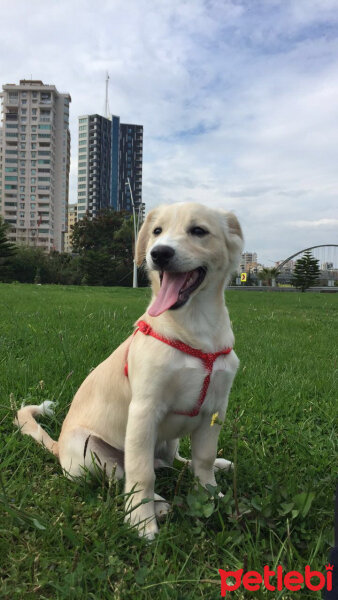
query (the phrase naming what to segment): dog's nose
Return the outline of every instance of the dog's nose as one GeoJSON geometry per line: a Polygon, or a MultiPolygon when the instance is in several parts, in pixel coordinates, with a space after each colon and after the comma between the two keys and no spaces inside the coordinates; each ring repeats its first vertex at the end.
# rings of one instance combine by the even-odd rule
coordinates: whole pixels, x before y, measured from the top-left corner
{"type": "Polygon", "coordinates": [[[154,263],[158,266],[162,268],[166,266],[174,255],[176,251],[172,247],[164,245],[158,245],[151,250],[151,256],[154,263]]]}

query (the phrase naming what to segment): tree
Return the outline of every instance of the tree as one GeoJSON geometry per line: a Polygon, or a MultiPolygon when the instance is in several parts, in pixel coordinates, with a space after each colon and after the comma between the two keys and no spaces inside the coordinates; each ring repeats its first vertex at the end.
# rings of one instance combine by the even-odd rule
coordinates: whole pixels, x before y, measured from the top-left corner
{"type": "Polygon", "coordinates": [[[130,214],[109,210],[105,210],[92,219],[86,217],[73,225],[71,241],[73,250],[79,253],[82,273],[82,280],[89,285],[131,285],[133,262],[133,222],[130,214]]]}
{"type": "Polygon", "coordinates": [[[272,280],[277,278],[278,270],[277,268],[263,268],[258,274],[259,279],[260,279],[269,286],[273,285],[272,284],[272,280]]]}
{"type": "Polygon", "coordinates": [[[7,237],[7,233],[9,226],[6,222],[5,223],[0,215],[0,280],[4,281],[8,280],[11,270],[11,258],[15,255],[16,251],[16,246],[12,243],[8,241],[7,237]]]}
{"type": "Polygon", "coordinates": [[[319,276],[320,275],[319,260],[315,259],[312,254],[310,250],[307,250],[301,258],[296,261],[293,273],[292,284],[303,292],[310,287],[318,284],[319,276]]]}

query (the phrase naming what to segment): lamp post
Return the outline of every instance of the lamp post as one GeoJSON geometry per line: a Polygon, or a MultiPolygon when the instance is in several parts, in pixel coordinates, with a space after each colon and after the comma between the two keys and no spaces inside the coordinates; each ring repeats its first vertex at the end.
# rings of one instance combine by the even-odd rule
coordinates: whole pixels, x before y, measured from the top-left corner
{"type": "Polygon", "coordinates": [[[136,247],[136,243],[139,230],[140,220],[140,213],[142,206],[141,202],[138,209],[137,218],[136,220],[136,214],[132,191],[129,176],[125,185],[129,186],[130,193],[133,213],[134,231],[134,247],[133,270],[133,288],[138,288],[137,270],[137,266],[135,258],[136,247]]]}

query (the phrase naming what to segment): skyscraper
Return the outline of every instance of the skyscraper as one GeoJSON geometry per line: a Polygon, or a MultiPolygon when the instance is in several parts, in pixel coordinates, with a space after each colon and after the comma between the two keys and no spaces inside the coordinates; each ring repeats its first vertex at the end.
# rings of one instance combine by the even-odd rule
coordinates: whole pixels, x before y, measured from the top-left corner
{"type": "Polygon", "coordinates": [[[19,84],[3,84],[2,99],[2,154],[0,151],[0,214],[12,226],[8,236],[13,242],[42,247],[47,250],[55,249],[59,251],[63,250],[63,237],[67,227],[67,216],[69,185],[70,149],[69,114],[70,94],[60,94],[54,85],[45,85],[39,80],[21,80],[19,84]]]}
{"type": "Polygon", "coordinates": [[[78,210],[78,218],[81,219],[87,213],[91,216],[95,216],[105,208],[132,211],[132,206],[130,186],[136,210],[142,203],[142,175],[143,127],[139,125],[121,124],[119,117],[113,116],[109,119],[96,114],[79,117],[79,125],[78,192],[77,196],[78,210]]]}

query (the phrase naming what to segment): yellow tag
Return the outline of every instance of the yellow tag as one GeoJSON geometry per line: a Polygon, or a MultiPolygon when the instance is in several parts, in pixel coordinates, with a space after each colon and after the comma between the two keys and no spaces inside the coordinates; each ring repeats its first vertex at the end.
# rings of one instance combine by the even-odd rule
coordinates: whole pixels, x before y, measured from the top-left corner
{"type": "Polygon", "coordinates": [[[247,273],[241,273],[241,282],[246,282],[247,280],[247,273]]]}

